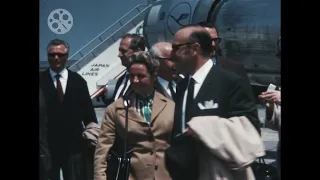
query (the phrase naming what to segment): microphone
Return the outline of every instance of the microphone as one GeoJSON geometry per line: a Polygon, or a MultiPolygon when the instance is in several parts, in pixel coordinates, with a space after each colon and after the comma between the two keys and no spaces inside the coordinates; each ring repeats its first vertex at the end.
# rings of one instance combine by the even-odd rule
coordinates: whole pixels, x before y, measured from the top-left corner
{"type": "Polygon", "coordinates": [[[126,108],[130,106],[129,96],[127,95],[123,95],[122,97],[124,101],[124,105],[126,108]]]}

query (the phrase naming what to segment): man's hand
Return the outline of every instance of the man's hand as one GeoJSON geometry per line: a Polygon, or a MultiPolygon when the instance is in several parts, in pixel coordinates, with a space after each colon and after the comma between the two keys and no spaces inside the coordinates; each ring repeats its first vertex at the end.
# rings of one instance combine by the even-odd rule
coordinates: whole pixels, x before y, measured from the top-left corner
{"type": "Polygon", "coordinates": [[[273,103],[280,104],[281,102],[281,92],[279,91],[265,91],[267,92],[262,92],[260,96],[259,94],[259,98],[261,99],[265,99],[263,100],[267,99],[271,100],[273,103]]]}
{"type": "Polygon", "coordinates": [[[190,127],[186,128],[186,132],[185,133],[189,136],[191,136],[196,139],[200,139],[199,138],[195,132],[190,128],[188,128],[190,127]]]}

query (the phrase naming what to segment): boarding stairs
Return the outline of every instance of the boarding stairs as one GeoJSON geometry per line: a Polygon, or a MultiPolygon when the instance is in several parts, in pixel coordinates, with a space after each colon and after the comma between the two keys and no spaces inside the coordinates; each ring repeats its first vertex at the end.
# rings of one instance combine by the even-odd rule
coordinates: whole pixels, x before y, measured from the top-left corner
{"type": "Polygon", "coordinates": [[[118,57],[118,50],[120,42],[120,38],[127,33],[140,33],[137,31],[141,31],[143,23],[144,18],[152,4],[139,4],[98,35],[94,38],[87,44],[72,55],[69,59],[80,59],[68,68],[75,72],[78,72],[87,82],[88,88],[92,99],[94,99],[97,95],[106,90],[104,87],[110,79],[114,79],[119,77],[125,72],[125,68],[118,57]]]}

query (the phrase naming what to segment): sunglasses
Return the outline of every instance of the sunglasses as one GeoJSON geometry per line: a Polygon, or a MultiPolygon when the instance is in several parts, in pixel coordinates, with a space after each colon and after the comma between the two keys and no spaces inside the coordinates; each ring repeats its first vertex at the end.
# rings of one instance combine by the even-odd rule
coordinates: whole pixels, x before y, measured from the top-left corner
{"type": "Polygon", "coordinates": [[[121,54],[125,54],[129,51],[121,48],[120,47],[119,52],[123,53],[121,54]]]}
{"type": "Polygon", "coordinates": [[[162,60],[167,60],[173,62],[177,62],[175,60],[170,57],[165,58],[161,57],[155,57],[155,59],[162,60]]]}
{"type": "Polygon", "coordinates": [[[188,43],[176,44],[172,44],[172,49],[175,50],[180,49],[178,48],[184,45],[188,45],[196,43],[194,42],[186,42],[188,43]]]}
{"type": "Polygon", "coordinates": [[[50,57],[53,57],[58,56],[60,58],[66,57],[68,54],[66,53],[48,53],[49,58],[50,57]]]}
{"type": "Polygon", "coordinates": [[[221,42],[221,38],[219,37],[215,37],[217,38],[212,38],[211,40],[218,44],[219,43],[221,42]]]}

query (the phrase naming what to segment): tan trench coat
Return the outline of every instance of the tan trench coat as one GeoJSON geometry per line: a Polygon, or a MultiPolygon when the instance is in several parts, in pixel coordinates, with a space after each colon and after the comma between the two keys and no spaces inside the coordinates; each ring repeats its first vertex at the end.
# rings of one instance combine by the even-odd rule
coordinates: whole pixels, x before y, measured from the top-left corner
{"type": "MultiPolygon", "coordinates": [[[[174,110],[174,102],[155,91],[150,124],[150,125],[138,114],[134,108],[130,107],[128,114],[128,146],[133,148],[133,153],[131,159],[131,171],[129,179],[132,180],[170,180],[169,175],[164,166],[164,151],[168,146],[173,124],[174,110]]],[[[109,149],[111,148],[115,140],[116,134],[124,138],[125,116],[125,107],[122,97],[116,101],[107,107],[101,128],[101,132],[99,137],[94,160],[94,180],[107,180],[107,175],[105,172],[108,166],[106,160],[109,149]]]]}

